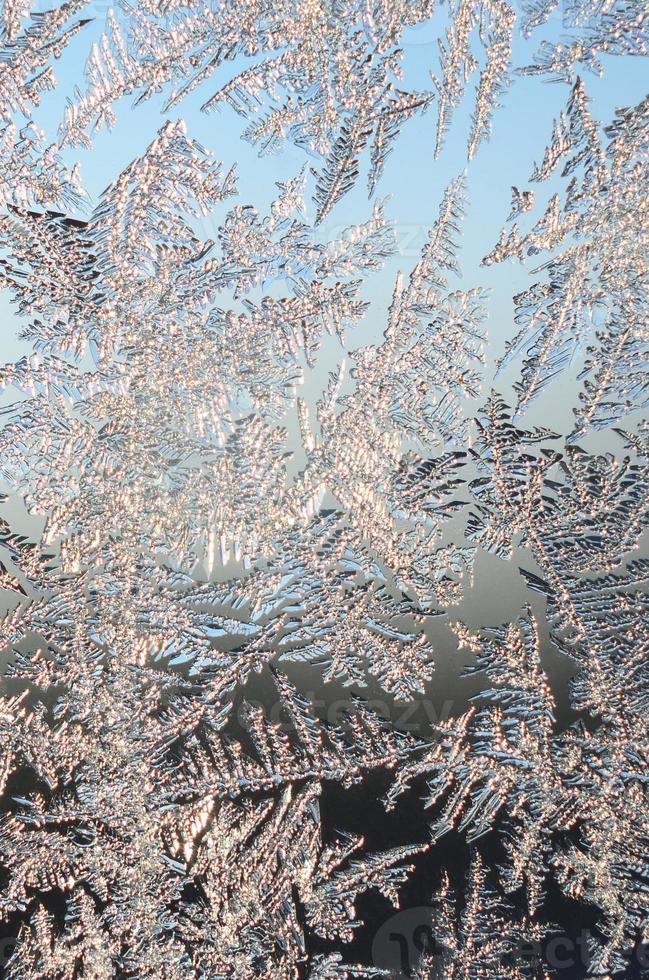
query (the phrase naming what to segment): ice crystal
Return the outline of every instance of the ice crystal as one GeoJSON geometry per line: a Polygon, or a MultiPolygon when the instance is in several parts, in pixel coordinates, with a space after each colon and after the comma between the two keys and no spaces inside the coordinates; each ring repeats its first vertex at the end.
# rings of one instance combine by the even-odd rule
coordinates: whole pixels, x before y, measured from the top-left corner
{"type": "Polygon", "coordinates": [[[441,886],[432,896],[433,917],[432,930],[436,952],[428,952],[423,955],[414,973],[417,980],[429,980],[433,977],[452,977],[458,980],[475,980],[494,975],[512,980],[520,980],[532,974],[544,979],[550,975],[543,970],[533,972],[512,961],[515,950],[531,942],[537,942],[543,931],[538,925],[524,918],[518,920],[512,917],[512,909],[489,880],[483,859],[477,851],[473,855],[467,876],[464,906],[457,910],[457,897],[450,885],[447,873],[443,875],[441,886]]]}
{"type": "Polygon", "coordinates": [[[593,976],[631,975],[649,942],[647,777],[649,684],[646,534],[649,445],[640,414],[647,406],[647,100],[617,110],[611,123],[596,122],[578,69],[605,70],[608,57],[646,54],[646,12],[627,0],[565,4],[560,38],[552,34],[554,1],[310,0],[122,3],[100,30],[83,0],[42,10],[23,0],[5,0],[0,17],[0,282],[21,325],[20,352],[0,365],[0,589],[3,596],[0,711],[0,923],[15,947],[1,966],[9,978],[146,977],[336,979],[393,975],[368,951],[377,921],[421,895],[427,924],[410,937],[384,926],[415,957],[407,969],[421,980],[550,977],[561,973],[546,951],[553,938],[587,923],[581,966],[593,976]],[[407,266],[388,200],[376,198],[361,219],[333,233],[328,216],[364,175],[370,198],[384,184],[404,127],[438,121],[429,156],[439,155],[468,105],[466,157],[488,138],[506,87],[520,74],[569,82],[571,93],[529,186],[512,186],[509,222],[472,285],[461,248],[471,171],[434,191],[440,205],[417,258],[407,266]],[[265,156],[291,144],[307,152],[312,166],[282,173],[270,203],[236,199],[238,172],[228,140],[215,141],[222,164],[175,114],[200,87],[204,111],[233,110],[244,120],[240,135],[265,156]],[[159,130],[97,195],[84,189],[79,164],[96,129],[118,124],[118,101],[159,97],[159,130]],[[533,285],[513,298],[518,335],[503,337],[495,372],[485,329],[493,262],[541,256],[533,285]],[[470,699],[415,734],[389,713],[437,694],[442,643],[461,653],[470,699]],[[55,59],[81,52],[94,30],[85,91],[74,89],[55,145],[46,133],[55,59]],[[572,425],[562,432],[553,396],[571,371],[578,378],[572,425]],[[488,576],[510,604],[504,615],[473,605],[488,576]],[[511,70],[521,30],[534,62],[511,70]],[[430,92],[406,82],[414,65],[434,82],[430,92]],[[367,287],[381,282],[390,274],[385,310],[367,287]],[[416,31],[437,42],[408,50],[416,31]]]}
{"type": "MultiPolygon", "coordinates": [[[[114,123],[113,103],[125,95],[137,93],[137,101],[148,98],[163,86],[168,93],[166,108],[172,108],[211,77],[228,59],[265,57],[244,67],[206,99],[202,108],[208,113],[229,105],[249,122],[242,137],[259,147],[260,155],[278,151],[287,139],[321,161],[315,168],[317,220],[321,221],[359,177],[361,153],[369,147],[368,188],[371,196],[405,120],[428,109],[435,91],[408,91],[400,88],[403,31],[436,21],[432,2],[371,3],[361,0],[343,4],[328,2],[229,4],[224,16],[209,5],[143,5],[140,9],[124,4],[122,18],[111,10],[100,42],[94,44],[86,68],[89,85],[68,107],[61,131],[66,142],[88,144],[90,130],[114,123]]],[[[463,97],[467,78],[480,67],[470,47],[476,38],[484,45],[485,63],[480,71],[468,149],[469,158],[490,132],[491,118],[508,79],[515,11],[505,0],[460,0],[450,5],[446,42],[440,41],[439,71],[430,71],[439,98],[436,150],[439,154],[454,109],[463,97]]]]}
{"type": "Polygon", "coordinates": [[[489,703],[441,727],[439,744],[400,768],[389,798],[393,804],[414,776],[429,774],[429,807],[443,804],[433,824],[435,836],[456,828],[474,840],[501,826],[508,861],[501,868],[502,885],[509,891],[525,888],[530,915],[541,905],[548,876],[553,875],[568,895],[586,900],[601,910],[601,938],[592,937],[591,959],[611,971],[622,969],[636,945],[645,941],[646,902],[640,877],[619,871],[631,860],[631,853],[646,846],[645,787],[642,772],[646,751],[646,596],[640,588],[647,578],[647,561],[628,561],[622,573],[607,571],[623,565],[646,521],[646,463],[587,454],[571,448],[566,459],[546,449],[533,456],[519,447],[542,440],[548,434],[515,430],[503,405],[493,398],[488,406],[481,440],[483,464],[494,474],[473,485],[481,506],[472,525],[485,546],[506,558],[514,538],[527,546],[538,571],[520,570],[531,589],[547,597],[550,628],[556,645],[579,666],[572,683],[574,705],[598,719],[594,732],[580,722],[561,734],[555,727],[556,704],[542,664],[539,626],[529,611],[518,623],[488,630],[481,636],[457,623],[458,640],[478,657],[471,671],[483,671],[490,686],[480,697],[489,703]],[[609,769],[602,760],[612,752],[619,761],[609,769]]]}
{"type": "MultiPolygon", "coordinates": [[[[647,406],[647,326],[644,314],[647,292],[647,224],[639,217],[645,213],[647,193],[647,172],[642,163],[647,151],[647,101],[629,109],[619,109],[615,123],[608,127],[606,143],[590,114],[584,84],[580,79],[574,84],[566,114],[559,118],[542,164],[531,177],[536,181],[546,180],[563,163],[561,175],[568,180],[563,203],[558,193],[552,195],[545,212],[530,232],[521,236],[515,223],[509,233],[503,231],[495,249],[484,260],[488,263],[512,256],[522,259],[547,251],[553,253],[543,267],[547,277],[516,297],[517,319],[524,327],[510,344],[502,365],[522,350],[526,351],[522,377],[518,385],[520,409],[524,408],[572,361],[580,342],[587,338],[586,358],[581,374],[583,385],[573,438],[593,428],[602,429],[623,418],[628,412],[647,406]]],[[[533,208],[529,197],[525,208],[514,207],[512,214],[533,208]]]]}
{"type": "Polygon", "coordinates": [[[319,432],[314,435],[294,391],[325,330],[343,335],[363,311],[352,275],[373,269],[393,246],[380,206],[365,227],[323,246],[299,219],[299,182],[285,185],[266,217],[238,205],[226,213],[217,243],[198,240],[188,219],[232,195],[236,179],[189,140],[180,124],[167,124],[145,153],[110,186],[86,222],[12,206],[1,225],[9,256],[3,271],[36,352],[4,368],[2,381],[25,394],[12,404],[2,431],[3,476],[47,522],[40,552],[12,544],[12,574],[24,601],[6,624],[6,641],[14,647],[8,675],[27,689],[6,701],[7,767],[42,788],[16,798],[4,821],[5,916],[26,912],[23,936],[9,975],[100,968],[154,976],[169,962],[182,974],[288,974],[305,956],[290,893],[298,876],[307,927],[328,939],[352,939],[355,896],[373,886],[395,902],[406,871],[395,867],[413,848],[398,848],[345,863],[348,849],[320,852],[316,799],[323,780],[351,786],[369,769],[391,770],[417,746],[385,726],[360,704],[348,713],[344,730],[321,730],[284,677],[273,674],[280,700],[296,732],[297,746],[253,709],[240,715],[255,752],[223,735],[236,689],[277,655],[322,658],[329,675],[358,671],[359,650],[389,690],[404,698],[431,673],[425,656],[413,664],[397,651],[421,634],[421,604],[403,592],[418,563],[436,562],[433,548],[458,461],[451,452],[418,475],[404,442],[426,448],[463,435],[461,399],[475,392],[474,362],[480,364],[481,295],[448,290],[445,273],[456,270],[453,240],[461,213],[461,184],[450,187],[422,257],[405,287],[398,284],[384,344],[356,355],[356,387],[335,412],[335,387],[318,406],[319,432]],[[371,418],[384,475],[350,493],[342,471],[359,451],[352,437],[371,418]],[[286,477],[285,434],[277,418],[299,406],[307,462],[292,484],[286,477]],[[68,930],[51,941],[53,922],[32,895],[54,888],[66,895],[68,930]],[[448,377],[430,391],[410,390],[439,347],[448,377]],[[349,616],[320,625],[329,602],[349,578],[349,616]],[[256,305],[247,296],[253,287],[280,276],[287,295],[256,305]],[[324,487],[341,508],[328,518],[309,516],[324,487]],[[433,511],[412,492],[423,478],[442,501],[433,511]],[[231,561],[250,566],[237,584],[215,581],[231,561]],[[407,480],[413,504],[404,513],[397,489],[407,480]],[[312,548],[319,535],[332,542],[319,559],[312,548]],[[92,946],[77,947],[78,930],[94,935],[92,946]],[[401,591],[388,581],[386,567],[405,580],[401,591]],[[412,634],[393,620],[410,615],[412,634]],[[278,867],[286,867],[285,895],[278,882],[278,867]],[[207,352],[221,367],[210,377],[207,352]],[[108,934],[117,938],[113,953],[105,951],[108,934]],[[204,897],[191,901],[184,896],[191,887],[204,897]],[[84,885],[101,907],[86,903],[84,885]],[[230,293],[230,309],[214,305],[230,293]]]}
{"type": "Polygon", "coordinates": [[[77,168],[68,171],[55,145],[45,146],[43,134],[31,118],[34,106],[38,106],[43,93],[54,87],[55,79],[50,61],[52,56],[57,57],[87,21],[77,16],[85,5],[85,0],[71,0],[57,8],[43,12],[30,10],[31,3],[4,3],[0,33],[0,204],[12,203],[23,206],[34,205],[77,204],[81,191],[77,168]]]}
{"type": "Polygon", "coordinates": [[[469,158],[473,156],[480,141],[489,135],[491,114],[497,106],[499,94],[505,83],[510,60],[512,35],[515,16],[512,7],[503,0],[480,2],[473,0],[458,0],[453,9],[453,21],[446,34],[446,45],[440,41],[441,77],[432,76],[439,95],[439,106],[436,145],[436,155],[440,153],[452,112],[463,96],[466,79],[478,66],[470,44],[477,26],[480,30],[480,36],[484,38],[487,59],[479,80],[468,148],[469,158]]]}
{"type": "MultiPolygon", "coordinates": [[[[603,72],[601,55],[621,55],[642,56],[648,53],[647,12],[633,0],[608,0],[594,4],[584,0],[566,0],[561,5],[562,35],[559,40],[546,40],[542,42],[532,64],[521,70],[523,74],[535,75],[540,74],[566,81],[573,79],[576,65],[599,74],[603,72]]],[[[529,34],[556,12],[557,0],[524,0],[524,14],[521,25],[522,33],[529,34]]]]}

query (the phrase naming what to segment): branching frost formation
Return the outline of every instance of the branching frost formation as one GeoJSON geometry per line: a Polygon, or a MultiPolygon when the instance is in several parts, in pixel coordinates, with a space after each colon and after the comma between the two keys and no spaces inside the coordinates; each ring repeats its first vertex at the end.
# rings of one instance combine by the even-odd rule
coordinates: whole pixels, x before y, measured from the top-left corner
{"type": "Polygon", "coordinates": [[[4,0],[0,22],[0,283],[20,320],[27,353],[2,364],[0,586],[7,601],[2,622],[0,922],[18,941],[4,968],[7,977],[345,978],[388,975],[363,953],[368,909],[398,907],[423,874],[431,937],[411,975],[472,980],[557,976],[552,962],[520,959],[525,943],[542,948],[566,926],[554,914],[589,916],[585,970],[596,977],[624,976],[649,942],[647,889],[649,718],[645,535],[649,449],[641,412],[647,405],[647,101],[621,109],[603,126],[590,111],[586,71],[602,71],[611,56],[646,55],[646,14],[631,0],[566,4],[559,37],[537,41],[557,17],[553,0],[416,0],[122,4],[109,13],[52,144],[36,123],[39,104],[56,85],[54,62],[93,29],[84,0],[42,10],[22,0],[4,0]],[[372,198],[403,128],[437,113],[430,156],[439,155],[469,101],[468,160],[489,137],[509,85],[520,74],[568,82],[570,95],[531,183],[513,188],[509,223],[483,264],[535,257],[534,284],[513,298],[517,328],[490,378],[486,353],[487,290],[467,285],[459,263],[468,184],[463,175],[448,184],[418,259],[397,276],[378,340],[359,345],[354,334],[374,309],[365,290],[398,249],[387,202],[376,197],[365,221],[328,235],[326,219],[364,174],[372,198]],[[312,164],[278,183],[274,201],[264,210],[237,199],[237,170],[197,143],[176,113],[199,87],[205,112],[233,110],[243,118],[242,137],[266,155],[290,144],[306,152],[312,164]],[[159,134],[95,200],[84,189],[74,154],[103,126],[114,127],[122,97],[162,98],[159,134]],[[481,688],[473,703],[415,737],[369,704],[369,690],[405,707],[434,690],[439,621],[481,688]],[[430,832],[378,848],[330,815],[330,793],[348,800],[380,783],[385,821],[420,810],[430,832]],[[482,567],[512,569],[528,600],[511,622],[470,623],[469,600],[482,567]],[[572,373],[579,384],[572,425],[565,437],[530,418],[572,373]],[[301,687],[302,670],[329,691],[347,688],[346,707],[335,719],[321,717],[301,687]],[[411,38],[421,31],[439,41],[425,48],[430,90],[408,85],[411,38]],[[470,855],[463,873],[446,861],[445,842],[460,839],[470,855]],[[273,718],[253,698],[257,682],[272,692],[273,718]],[[338,366],[323,381],[320,359],[337,344],[338,366]],[[560,692],[548,666],[553,657],[571,674],[560,692]],[[516,68],[512,51],[522,33],[532,53],[516,68]]]}

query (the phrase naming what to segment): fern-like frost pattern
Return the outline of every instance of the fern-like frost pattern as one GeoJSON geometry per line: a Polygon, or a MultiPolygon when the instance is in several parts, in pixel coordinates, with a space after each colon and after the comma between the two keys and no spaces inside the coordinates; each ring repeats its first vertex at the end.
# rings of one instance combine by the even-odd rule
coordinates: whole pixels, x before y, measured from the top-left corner
{"type": "Polygon", "coordinates": [[[0,423],[0,912],[3,976],[17,980],[90,977],[318,980],[392,976],[472,980],[561,977],[562,965],[550,951],[582,922],[582,975],[635,978],[649,963],[648,867],[649,651],[646,539],[649,479],[647,277],[647,98],[599,120],[591,102],[590,75],[647,55],[647,15],[637,3],[539,0],[245,0],[119,3],[99,25],[93,4],[71,0],[44,9],[29,0],[3,0],[0,20],[0,286],[19,328],[19,353],[2,358],[0,423]],[[479,271],[468,273],[464,243],[474,167],[501,122],[512,88],[563,82],[565,98],[540,163],[512,189],[510,211],[479,271]],[[410,182],[422,172],[403,150],[417,127],[427,140],[426,196],[436,207],[416,256],[405,257],[387,188],[394,160],[410,182]],[[137,121],[146,101],[157,132],[95,193],[81,172],[126,111],[137,121]],[[218,125],[226,116],[259,157],[306,158],[255,203],[239,192],[242,169],[218,125]],[[490,334],[492,266],[534,259],[529,285],[511,296],[512,326],[501,343],[490,334]],[[403,721],[440,694],[455,667],[463,699],[414,728],[403,721]],[[69,56],[86,60],[53,131],[47,114],[69,56]],[[204,147],[181,117],[197,98],[213,139],[204,147]],[[479,601],[495,585],[513,601],[508,617],[479,601]],[[451,144],[462,148],[458,175],[441,184],[451,144]],[[401,974],[383,958],[382,933],[401,950],[401,974]],[[397,930],[400,915],[420,915],[411,936],[397,930]],[[360,184],[367,191],[363,221],[353,222],[360,184]],[[372,291],[388,282],[391,299],[382,308],[372,291]],[[571,419],[560,432],[557,392],[571,419]]]}

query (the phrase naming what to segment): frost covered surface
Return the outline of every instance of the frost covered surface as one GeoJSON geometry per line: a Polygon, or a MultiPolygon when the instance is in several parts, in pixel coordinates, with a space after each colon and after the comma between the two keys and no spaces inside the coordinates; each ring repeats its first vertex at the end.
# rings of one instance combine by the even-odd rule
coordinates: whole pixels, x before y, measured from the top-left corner
{"type": "Polygon", "coordinates": [[[462,978],[561,976],[547,949],[553,937],[587,923],[583,975],[630,976],[648,957],[649,638],[643,544],[648,515],[647,344],[647,100],[600,120],[591,111],[587,70],[604,71],[611,58],[646,55],[646,16],[635,2],[568,3],[556,38],[547,39],[556,6],[549,2],[377,0],[121,4],[94,35],[85,72],[51,134],[40,130],[38,104],[57,86],[56,63],[70,45],[81,50],[95,12],[81,0],[46,9],[11,0],[0,17],[0,285],[19,322],[26,353],[2,365],[0,566],[2,605],[0,720],[0,924],[14,942],[3,966],[7,977],[339,978],[388,975],[370,940],[392,908],[426,903],[428,942],[417,940],[412,976],[462,978]],[[387,311],[370,298],[399,251],[390,198],[380,198],[388,158],[413,125],[428,135],[427,173],[442,163],[461,107],[471,106],[464,157],[470,169],[496,126],[510,87],[565,82],[565,102],[541,162],[512,189],[511,210],[475,284],[463,272],[468,174],[433,183],[437,210],[416,257],[400,256],[387,311]],[[203,110],[242,116],[239,135],[263,155],[295,147],[309,158],[258,204],[238,198],[237,144],[217,139],[205,148],[178,115],[200,89],[203,110]],[[124,95],[134,119],[149,98],[161,112],[156,136],[95,195],[84,187],[78,158],[118,122],[124,95]],[[437,674],[441,622],[478,695],[418,732],[377,711],[375,691],[406,711],[444,688],[437,674]],[[496,358],[488,345],[489,275],[507,260],[533,261],[530,285],[512,296],[512,328],[496,358]],[[524,598],[510,622],[468,616],[481,561],[506,571],[524,598]],[[405,85],[409,31],[433,31],[427,89],[405,85]],[[571,424],[563,434],[542,424],[544,404],[561,397],[569,373],[577,376],[571,424]],[[362,180],[372,198],[360,223],[344,220],[362,180]],[[324,703],[300,683],[301,670],[318,677],[324,703]],[[531,38],[532,60],[516,63],[516,39],[531,38]],[[321,710],[329,693],[346,695],[334,718],[321,710]],[[565,668],[560,690],[547,665],[552,657],[565,668]],[[519,955],[526,943],[542,951],[538,961],[519,955]]]}

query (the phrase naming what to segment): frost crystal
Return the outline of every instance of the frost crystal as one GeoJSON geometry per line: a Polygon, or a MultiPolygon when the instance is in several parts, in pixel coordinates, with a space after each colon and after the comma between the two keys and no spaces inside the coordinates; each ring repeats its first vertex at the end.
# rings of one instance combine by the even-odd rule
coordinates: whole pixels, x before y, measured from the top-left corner
{"type": "MultiPolygon", "coordinates": [[[[546,251],[554,253],[543,266],[547,278],[516,297],[517,321],[525,326],[510,344],[502,366],[523,348],[526,355],[519,390],[519,410],[538,396],[552,379],[570,364],[579,341],[588,338],[587,358],[581,373],[584,384],[572,439],[593,428],[603,429],[648,403],[647,379],[648,339],[646,317],[637,314],[646,302],[648,237],[646,222],[636,220],[645,213],[648,187],[646,169],[648,104],[646,99],[635,108],[618,110],[617,120],[607,128],[605,143],[590,114],[584,84],[578,79],[572,90],[566,114],[559,118],[541,167],[536,168],[531,180],[544,182],[562,164],[561,177],[568,178],[563,203],[558,193],[552,195],[544,214],[528,234],[521,236],[516,223],[508,234],[503,231],[496,247],[484,261],[488,263],[512,256],[522,259],[546,251]]],[[[532,210],[534,200],[528,197],[524,208],[516,207],[520,194],[516,189],[513,216],[519,210],[532,210]]]]}
{"type": "Polygon", "coordinates": [[[84,0],[41,9],[27,0],[5,0],[0,15],[0,286],[20,328],[0,366],[0,616],[0,924],[0,969],[13,980],[89,977],[324,980],[398,975],[463,980],[561,976],[553,941],[579,946],[581,974],[608,977],[641,974],[649,945],[648,878],[649,647],[646,543],[649,430],[640,415],[647,406],[647,99],[616,110],[612,121],[597,122],[582,71],[647,53],[646,14],[633,2],[565,3],[558,34],[554,0],[312,0],[121,3],[100,28],[84,0]],[[537,75],[569,83],[568,100],[530,182],[512,187],[509,223],[477,271],[462,248],[477,151],[505,117],[508,87],[540,85],[537,75]],[[391,183],[389,156],[398,161],[397,193],[418,174],[404,133],[419,125],[443,174],[453,140],[469,161],[467,173],[433,189],[438,208],[414,260],[401,255],[394,200],[373,195],[391,183]],[[100,194],[81,181],[95,130],[120,127],[122,97],[151,102],[156,127],[118,167],[104,155],[108,187],[100,194]],[[298,147],[312,165],[278,170],[274,193],[237,198],[247,174],[209,114],[222,109],[260,156],[298,147]],[[488,340],[485,326],[500,261],[538,257],[533,284],[509,298],[517,327],[488,340]],[[51,110],[57,81],[90,42],[85,91],[75,86],[53,143],[51,110]],[[219,158],[194,138],[191,105],[199,96],[219,158]],[[458,663],[457,697],[444,717],[430,710],[458,663]],[[361,174],[374,201],[356,221],[361,174]],[[403,960],[387,967],[380,935],[403,960]],[[427,724],[408,721],[424,706],[427,724]]]}

